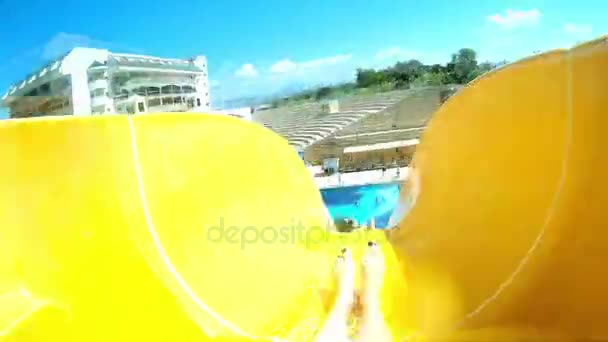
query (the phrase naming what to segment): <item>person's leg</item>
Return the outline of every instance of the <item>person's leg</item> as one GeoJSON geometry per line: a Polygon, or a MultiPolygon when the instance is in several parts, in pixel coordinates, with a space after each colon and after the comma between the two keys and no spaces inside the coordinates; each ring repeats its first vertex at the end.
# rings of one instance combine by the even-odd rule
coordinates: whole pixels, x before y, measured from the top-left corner
{"type": "Polygon", "coordinates": [[[357,341],[387,342],[392,340],[391,334],[389,329],[385,322],[381,309],[380,296],[383,284],[385,266],[382,252],[377,244],[370,242],[363,263],[363,275],[364,279],[363,290],[363,310],[361,327],[358,336],[357,341]]]}
{"type": "Polygon", "coordinates": [[[343,342],[350,341],[348,335],[348,317],[354,303],[354,298],[355,286],[354,282],[355,274],[355,268],[351,253],[347,249],[343,249],[341,254],[338,258],[336,264],[337,288],[337,296],[333,307],[316,337],[315,342],[343,342]]]}

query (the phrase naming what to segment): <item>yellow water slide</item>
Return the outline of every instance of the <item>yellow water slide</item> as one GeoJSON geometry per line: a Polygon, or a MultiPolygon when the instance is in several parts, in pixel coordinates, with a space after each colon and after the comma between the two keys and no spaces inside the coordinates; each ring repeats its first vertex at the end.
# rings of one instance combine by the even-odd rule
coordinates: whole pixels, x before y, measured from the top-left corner
{"type": "Polygon", "coordinates": [[[603,132],[608,125],[608,46],[605,38],[568,50],[549,52],[503,67],[476,80],[443,105],[433,119],[419,146],[412,175],[402,193],[403,202],[413,204],[402,216],[399,226],[389,231],[360,231],[348,234],[328,233],[325,209],[319,193],[303,164],[284,139],[260,126],[224,116],[184,114],[7,120],[0,127],[0,341],[100,341],[311,340],[331,305],[334,288],[331,271],[335,256],[342,246],[350,246],[358,260],[368,240],[379,241],[386,255],[387,269],[382,297],[384,315],[395,338],[483,340],[608,338],[608,273],[608,211],[603,208],[608,201],[607,160],[602,150],[603,132]]]}

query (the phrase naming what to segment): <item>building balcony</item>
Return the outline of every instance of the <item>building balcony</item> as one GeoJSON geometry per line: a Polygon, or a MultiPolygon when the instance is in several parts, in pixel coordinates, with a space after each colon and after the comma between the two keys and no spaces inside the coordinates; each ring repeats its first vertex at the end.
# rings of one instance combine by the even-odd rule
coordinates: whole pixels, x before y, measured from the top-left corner
{"type": "Polygon", "coordinates": [[[102,88],[107,88],[108,84],[107,80],[103,79],[96,79],[98,80],[90,81],[88,84],[89,90],[92,90],[102,88]]]}
{"type": "Polygon", "coordinates": [[[95,97],[91,98],[91,106],[95,107],[96,106],[100,106],[104,105],[108,103],[110,99],[108,97],[102,96],[98,96],[100,97],[95,97]]]}
{"type": "Polygon", "coordinates": [[[185,112],[190,110],[192,108],[186,103],[173,103],[175,104],[170,104],[154,106],[148,107],[148,112],[185,112]]]}

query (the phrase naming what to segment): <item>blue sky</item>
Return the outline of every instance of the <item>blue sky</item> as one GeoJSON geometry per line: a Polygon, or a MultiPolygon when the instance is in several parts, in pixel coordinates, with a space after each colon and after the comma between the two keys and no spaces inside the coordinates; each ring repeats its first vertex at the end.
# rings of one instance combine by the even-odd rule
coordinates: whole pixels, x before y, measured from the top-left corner
{"type": "Polygon", "coordinates": [[[356,67],[382,67],[403,59],[416,58],[428,63],[445,63],[452,52],[462,47],[472,47],[478,52],[480,60],[514,60],[538,51],[567,46],[608,32],[608,2],[601,0],[476,1],[334,0],[279,1],[275,0],[238,1],[234,0],[168,2],[155,0],[139,1],[109,0],[86,3],[79,1],[28,1],[0,0],[0,92],[4,93],[9,85],[22,79],[26,74],[75,46],[102,47],[115,51],[184,58],[199,54],[208,56],[213,100],[270,94],[291,87],[333,83],[351,79],[356,67]]]}

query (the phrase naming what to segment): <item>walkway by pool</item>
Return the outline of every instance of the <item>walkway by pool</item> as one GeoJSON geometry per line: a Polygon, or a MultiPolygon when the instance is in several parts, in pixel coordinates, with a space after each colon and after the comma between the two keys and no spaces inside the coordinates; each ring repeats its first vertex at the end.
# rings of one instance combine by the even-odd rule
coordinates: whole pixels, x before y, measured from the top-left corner
{"type": "Polygon", "coordinates": [[[383,172],[382,170],[375,170],[356,172],[352,172],[340,174],[335,174],[330,176],[314,177],[315,182],[320,190],[321,189],[350,186],[372,184],[378,184],[394,182],[403,182],[407,177],[409,169],[408,167],[400,167],[398,172],[396,168],[390,168],[383,172]]]}

